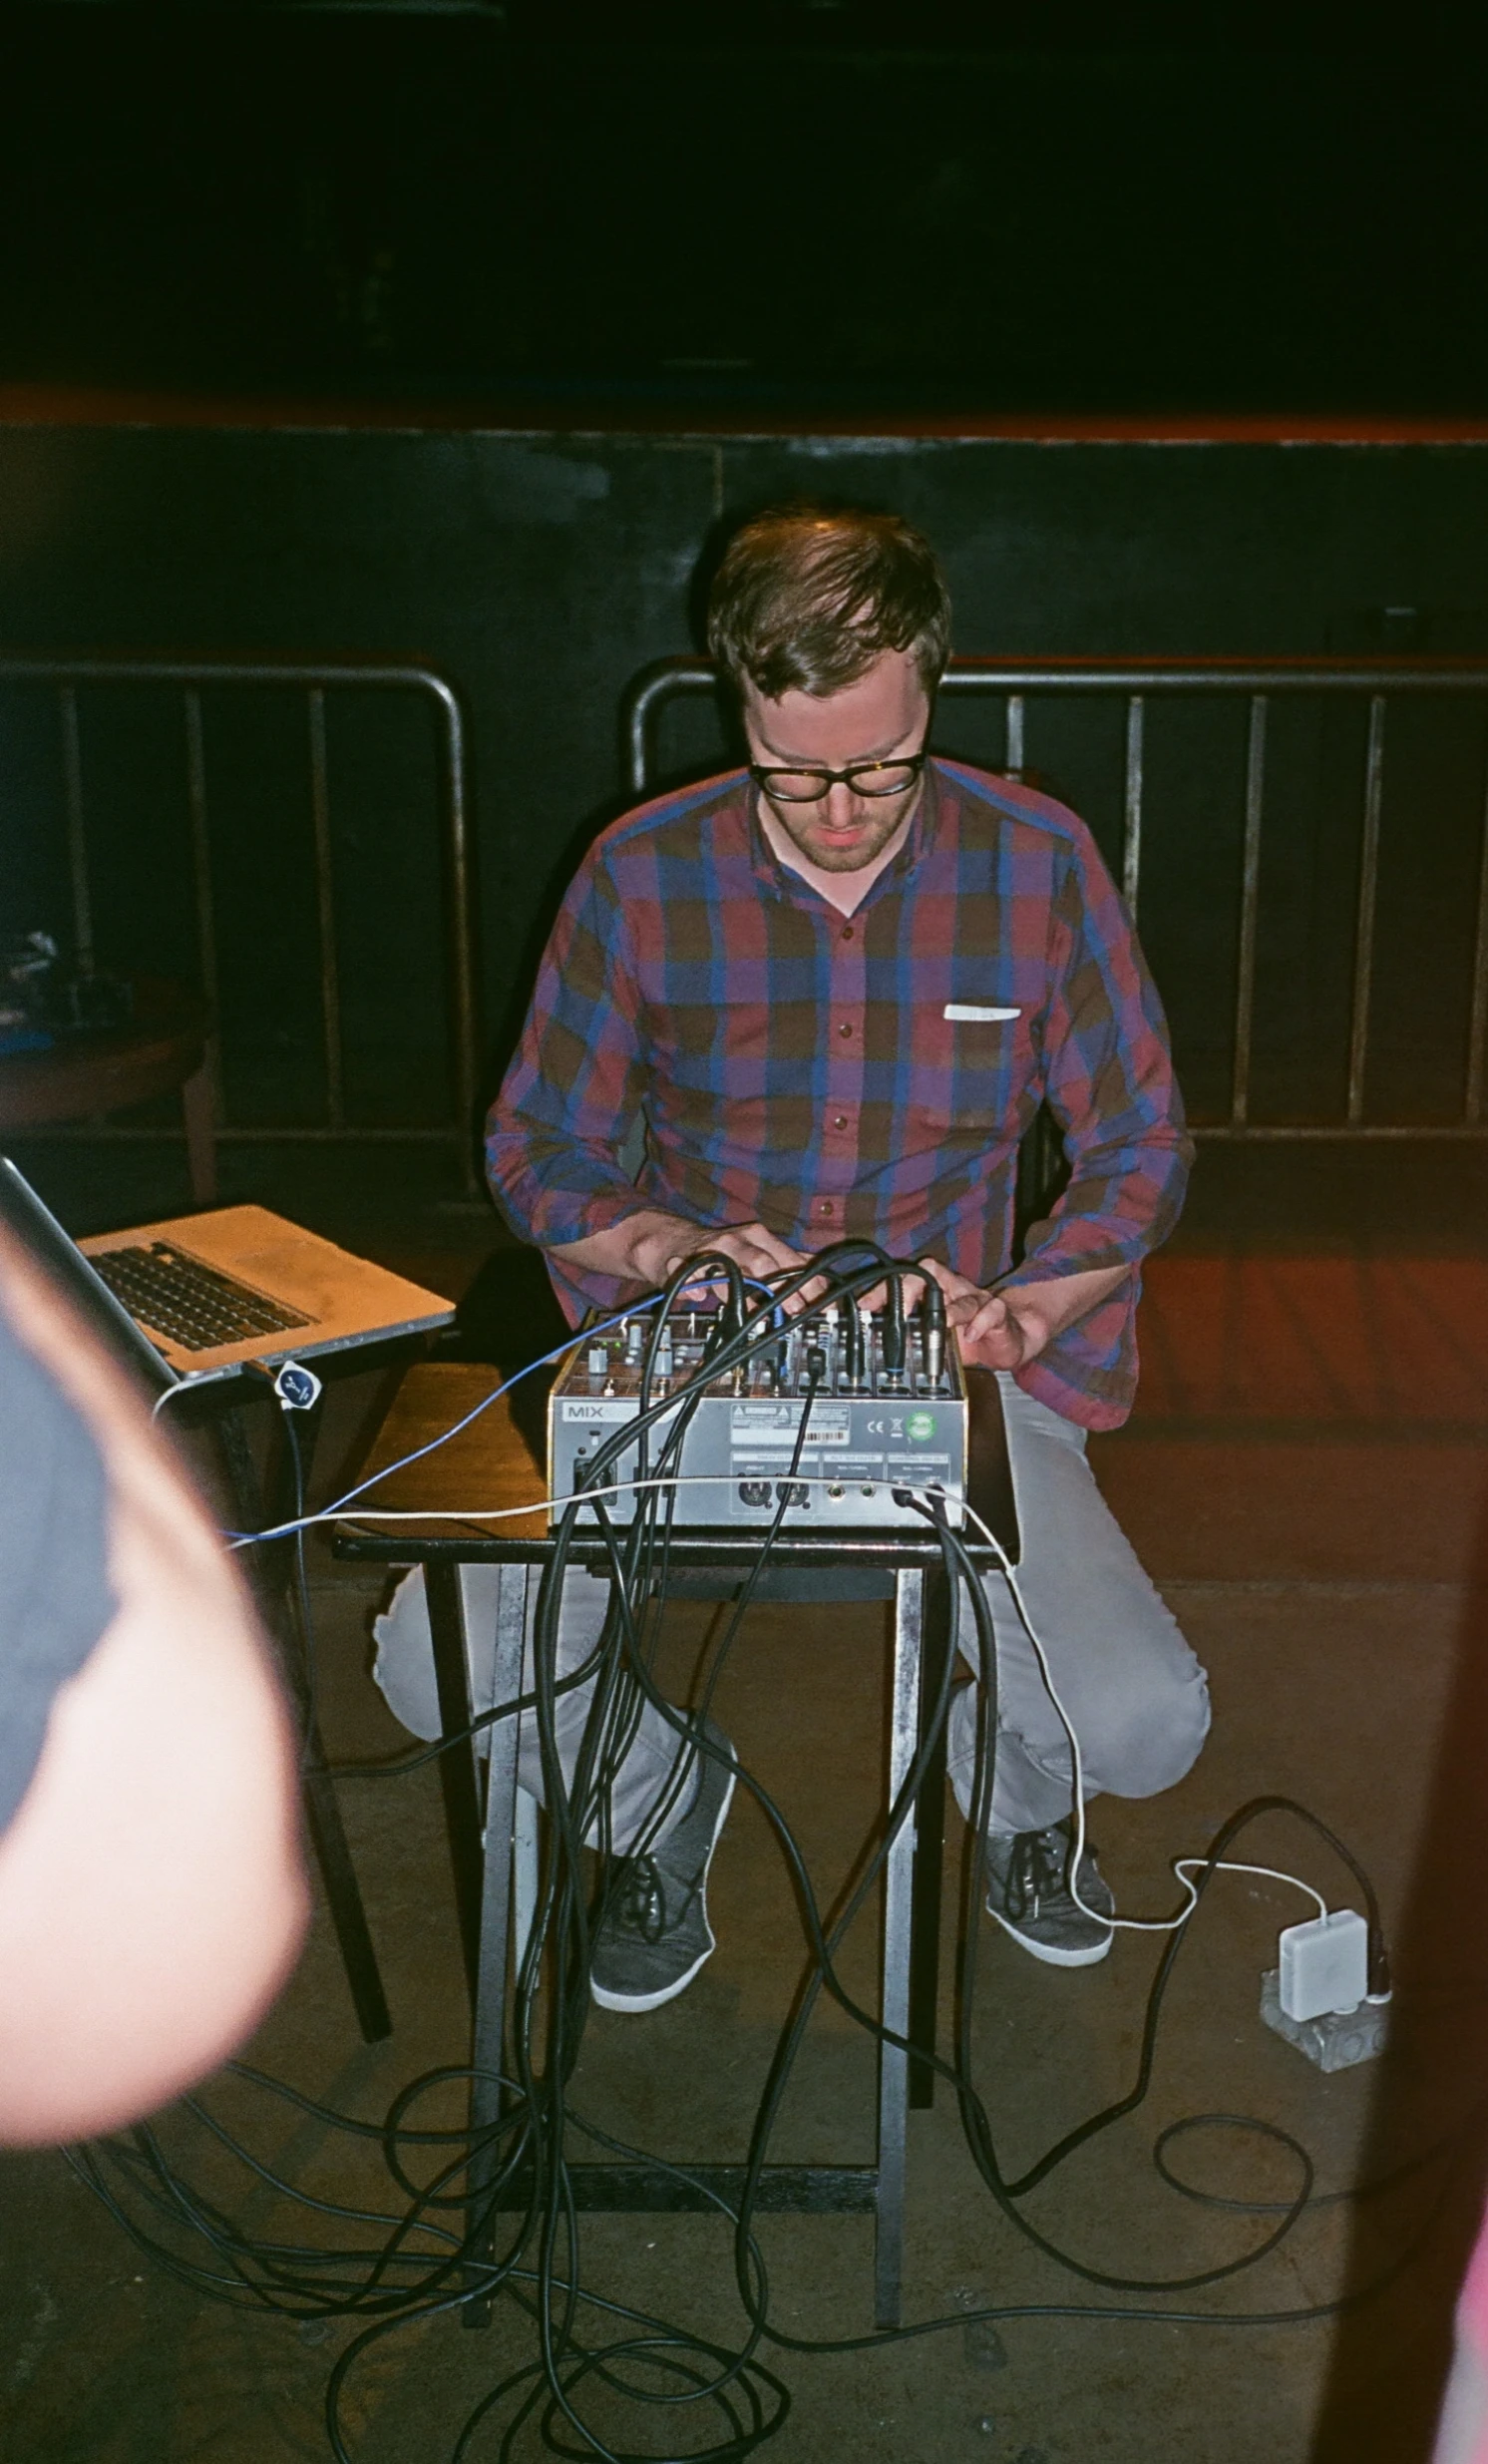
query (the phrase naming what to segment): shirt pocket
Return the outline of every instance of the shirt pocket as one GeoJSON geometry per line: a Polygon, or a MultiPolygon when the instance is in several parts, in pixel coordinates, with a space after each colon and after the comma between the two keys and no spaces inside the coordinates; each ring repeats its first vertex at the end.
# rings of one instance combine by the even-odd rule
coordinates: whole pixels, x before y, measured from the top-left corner
{"type": "Polygon", "coordinates": [[[984,1133],[1000,1131],[1014,1112],[1017,1094],[1028,1074],[1031,1047],[1027,1014],[1022,1005],[988,994],[976,1000],[923,1000],[914,1006],[910,1062],[910,1110],[933,1130],[984,1133]]]}

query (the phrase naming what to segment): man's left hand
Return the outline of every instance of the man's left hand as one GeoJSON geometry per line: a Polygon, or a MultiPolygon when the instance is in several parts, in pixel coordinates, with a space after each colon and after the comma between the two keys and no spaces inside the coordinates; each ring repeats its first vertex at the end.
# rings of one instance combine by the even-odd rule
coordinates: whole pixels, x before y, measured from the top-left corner
{"type": "Polygon", "coordinates": [[[1040,1284],[1020,1287],[1007,1296],[989,1293],[940,1263],[929,1260],[923,1262],[945,1294],[947,1322],[954,1331],[964,1363],[1011,1372],[1037,1356],[1055,1333],[1077,1320],[1117,1288],[1129,1271],[1125,1266],[1086,1271],[1040,1284]]]}
{"type": "Polygon", "coordinates": [[[1005,1298],[988,1292],[938,1262],[926,1261],[946,1299],[947,1324],[955,1331],[962,1360],[970,1365],[1011,1372],[1036,1354],[1048,1340],[1049,1327],[1019,1294],[1016,1308],[1005,1298]]]}

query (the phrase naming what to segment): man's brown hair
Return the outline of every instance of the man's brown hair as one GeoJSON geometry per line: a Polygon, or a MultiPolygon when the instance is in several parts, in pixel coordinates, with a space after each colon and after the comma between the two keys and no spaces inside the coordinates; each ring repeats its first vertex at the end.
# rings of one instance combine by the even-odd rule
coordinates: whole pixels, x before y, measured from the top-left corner
{"type": "Polygon", "coordinates": [[[886,649],[912,652],[928,693],[935,691],[948,654],[951,606],[935,553],[919,533],[897,516],[853,510],[836,511],[805,504],[772,509],[756,517],[734,536],[719,567],[709,599],[708,649],[739,688],[748,680],[769,701],[794,688],[823,698],[857,681],[886,649]]]}

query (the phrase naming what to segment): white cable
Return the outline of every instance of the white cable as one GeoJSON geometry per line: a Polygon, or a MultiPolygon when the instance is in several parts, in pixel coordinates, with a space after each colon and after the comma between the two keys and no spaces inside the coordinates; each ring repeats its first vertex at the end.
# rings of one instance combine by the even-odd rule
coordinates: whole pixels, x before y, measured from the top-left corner
{"type": "MultiPolygon", "coordinates": [[[[561,1495],[550,1495],[520,1505],[497,1508],[453,1509],[389,1509],[365,1508],[353,1513],[334,1506],[258,1533],[237,1535],[229,1545],[238,1548],[292,1535],[295,1531],[326,1523],[370,1524],[452,1520],[462,1522],[509,1519],[561,1508],[599,1498],[617,1497],[638,1490],[676,1489],[691,1486],[729,1484],[729,1474],[653,1475],[561,1495]]],[[[836,1485],[836,1474],[796,1473],[792,1485],[826,1487],[836,1485]]],[[[917,1494],[943,1494],[935,1483],[928,1490],[915,1489],[914,1484],[897,1478],[892,1486],[917,1494]]],[[[762,1524],[740,1524],[741,1538],[761,1528],[762,1524]]]]}
{"type": "MultiPolygon", "coordinates": [[[[664,1295],[657,1293],[592,1325],[579,1328],[561,1344],[516,1372],[438,1436],[389,1464],[385,1464],[335,1501],[336,1508],[344,1505],[405,1467],[433,1452],[464,1431],[523,1379],[538,1369],[556,1362],[606,1331],[654,1308],[664,1295]]],[[[232,1544],[288,1536],[305,1524],[291,1520],[255,1534],[241,1535],[232,1544]]],[[[679,1288],[674,1298],[679,1303],[713,1288],[705,1278],[679,1288]]],[[[745,1279],[754,1289],[769,1291],[769,1287],[746,1275],[745,1279]]],[[[270,1374],[265,1364],[250,1361],[243,1366],[270,1374]]],[[[184,1392],[193,1382],[186,1381],[167,1393],[184,1392]]],[[[334,1507],[322,1517],[309,1519],[335,1519],[334,1507]]],[[[507,1509],[524,1513],[532,1508],[507,1509]]]]}
{"type": "MultiPolygon", "coordinates": [[[[521,1371],[440,1436],[367,1479],[327,1509],[281,1523],[261,1533],[238,1535],[229,1542],[233,1550],[329,1523],[475,1522],[514,1519],[590,1500],[647,1490],[716,1484],[722,1474],[668,1475],[636,1479],[503,1508],[343,1511],[350,1500],[456,1436],[527,1373],[521,1371]]],[[[1189,1899],[1181,1914],[1165,1921],[1106,1916],[1085,1906],[1078,1893],[1078,1874],[1086,1840],[1083,1759],[1078,1736],[1055,1686],[1044,1646],[1030,1618],[1014,1569],[1000,1541],[968,1501],[963,1501],[964,1512],[994,1552],[1037,1660],[1042,1681],[1068,1740],[1072,1761],[1074,1839],[1070,1890],[1074,1905],[1091,1921],[1121,1929],[1152,1932],[1174,1931],[1186,1923],[1198,1902],[1198,1892],[1183,1868],[1204,1869],[1205,1858],[1175,1858],[1171,1867],[1189,1899]]],[[[1273,1868],[1217,1860],[1214,1870],[1247,1872],[1291,1884],[1314,1900],[1324,1916],[1327,1904],[1308,1882],[1273,1868]]],[[[562,1357],[601,1329],[579,1330],[533,1368],[562,1357]]],[[[795,1474],[796,1486],[833,1486],[834,1474],[795,1474]]],[[[922,1490],[901,1479],[891,1484],[913,1493],[945,1498],[938,1481],[922,1490]]],[[[163,1391],[152,1410],[153,1420],[174,1395],[186,1391],[185,1382],[163,1391]]],[[[604,1329],[655,1305],[654,1298],[604,1321],[604,1329]]]]}
{"type": "MultiPolygon", "coordinates": [[[[1186,1924],[1200,1898],[1188,1871],[1203,1871],[1207,1859],[1189,1856],[1172,1859],[1172,1869],[1187,1895],[1187,1904],[1175,1918],[1157,1920],[1104,1915],[1087,1907],[1078,1894],[1078,1871],[1086,1837],[1082,1755],[1077,1733],[1054,1684],[1045,1647],[1032,1622],[1014,1570],[1002,1544],[968,1501],[963,1510],[994,1551],[1037,1659],[1041,1678],[1070,1745],[1074,1794],[1075,1850],[1071,1861],[1071,1896],[1077,1908],[1093,1922],[1136,1932],[1171,1932],[1186,1924]]],[[[725,1474],[651,1475],[500,1508],[368,1510],[353,1514],[335,1507],[276,1526],[271,1534],[245,1535],[231,1542],[233,1549],[326,1523],[497,1522],[638,1491],[717,1485],[725,1474]]],[[[1220,1859],[1212,1870],[1250,1874],[1292,1885],[1313,1900],[1322,1916],[1328,1913],[1325,1900],[1307,1881],[1279,1869],[1220,1859]]],[[[794,1485],[823,1488],[836,1484],[834,1474],[796,1473],[794,1485]]],[[[911,1482],[897,1481],[893,1484],[916,1494],[945,1497],[938,1482],[920,1490],[911,1482]]]]}
{"type": "MultiPolygon", "coordinates": [[[[1217,1860],[1213,1870],[1238,1873],[1248,1873],[1287,1884],[1303,1892],[1313,1900],[1321,1916],[1325,1918],[1328,1913],[1327,1902],[1314,1887],[1301,1878],[1281,1870],[1260,1865],[1227,1860],[1217,1860]]],[[[1191,1903],[1181,1923],[1197,1902],[1198,1893],[1188,1878],[1189,1871],[1203,1871],[1207,1860],[1201,1857],[1190,1856],[1172,1859],[1172,1868],[1183,1886],[1191,1892],[1191,1903]]]]}
{"type": "MultiPolygon", "coordinates": [[[[1004,1548],[977,1511],[966,1502],[964,1510],[994,1552],[1038,1662],[1041,1678],[1068,1740],[1072,1759],[1074,1844],[1070,1866],[1070,1895],[1076,1907],[1093,1922],[1114,1928],[1147,1932],[1173,1932],[1185,1925],[1198,1903],[1199,1892],[1184,1869],[1203,1870],[1207,1859],[1186,1856],[1172,1860],[1172,1870],[1189,1897],[1180,1915],[1162,1920],[1109,1916],[1085,1906],[1078,1889],[1079,1866],[1085,1850],[1086,1829],[1083,1760],[1077,1733],[1054,1684],[1045,1647],[1032,1622],[1014,1570],[1004,1548]]],[[[1325,1900],[1307,1881],[1276,1869],[1217,1859],[1212,1870],[1252,1873],[1287,1883],[1313,1899],[1323,1917],[1328,1913],[1325,1900]]]]}

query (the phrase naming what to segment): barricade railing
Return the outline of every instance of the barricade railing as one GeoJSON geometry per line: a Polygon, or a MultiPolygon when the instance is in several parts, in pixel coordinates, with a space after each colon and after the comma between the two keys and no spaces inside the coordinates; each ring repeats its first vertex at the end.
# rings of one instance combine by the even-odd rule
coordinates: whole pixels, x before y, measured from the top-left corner
{"type": "MultiPolygon", "coordinates": [[[[1488,695],[1488,658],[1101,658],[991,659],[953,658],[941,683],[941,697],[999,696],[1005,707],[1004,773],[1016,779],[1024,773],[1029,695],[1124,697],[1121,852],[1116,874],[1130,910],[1138,915],[1142,892],[1144,798],[1150,702],[1198,694],[1244,697],[1249,705],[1242,793],[1244,813],[1233,995],[1233,1054],[1228,1119],[1197,1124],[1198,1136],[1215,1139],[1481,1137],[1488,1134],[1485,1112],[1485,1037],[1488,1033],[1488,779],[1484,782],[1461,1114],[1455,1121],[1395,1122],[1364,1119],[1375,957],[1388,704],[1396,696],[1488,695]],[[1342,1121],[1269,1122],[1252,1118],[1252,1071],[1269,724],[1277,696],[1351,696],[1364,705],[1366,732],[1358,815],[1358,865],[1353,897],[1345,1101],[1342,1121]]],[[[711,660],[676,656],[654,663],[631,680],[621,703],[621,745],[627,785],[638,796],[652,788],[657,720],[669,702],[716,694],[720,678],[711,660]]]]}
{"type": "MultiPolygon", "coordinates": [[[[429,1140],[458,1145],[467,1181],[471,1180],[479,1031],[474,930],[474,869],[465,718],[454,686],[432,666],[378,658],[169,658],[102,655],[0,656],[0,685],[33,684],[56,692],[73,943],[85,970],[94,962],[98,938],[90,854],[89,803],[79,696],[89,686],[179,687],[182,696],[180,754],[185,779],[198,987],[213,1013],[218,1004],[221,936],[212,878],[210,789],[202,694],[232,687],[287,687],[302,694],[319,978],[319,1016],[325,1095],[322,1121],[238,1123],[227,1116],[218,1072],[216,1137],[229,1140],[429,1140]],[[443,860],[451,1116],[399,1126],[351,1121],[346,1106],[337,888],[332,826],[332,772],[327,737],[327,696],[348,689],[419,694],[433,711],[438,733],[438,832],[443,860]]],[[[162,1132],[113,1123],[110,1135],[148,1137],[162,1132]]]]}

